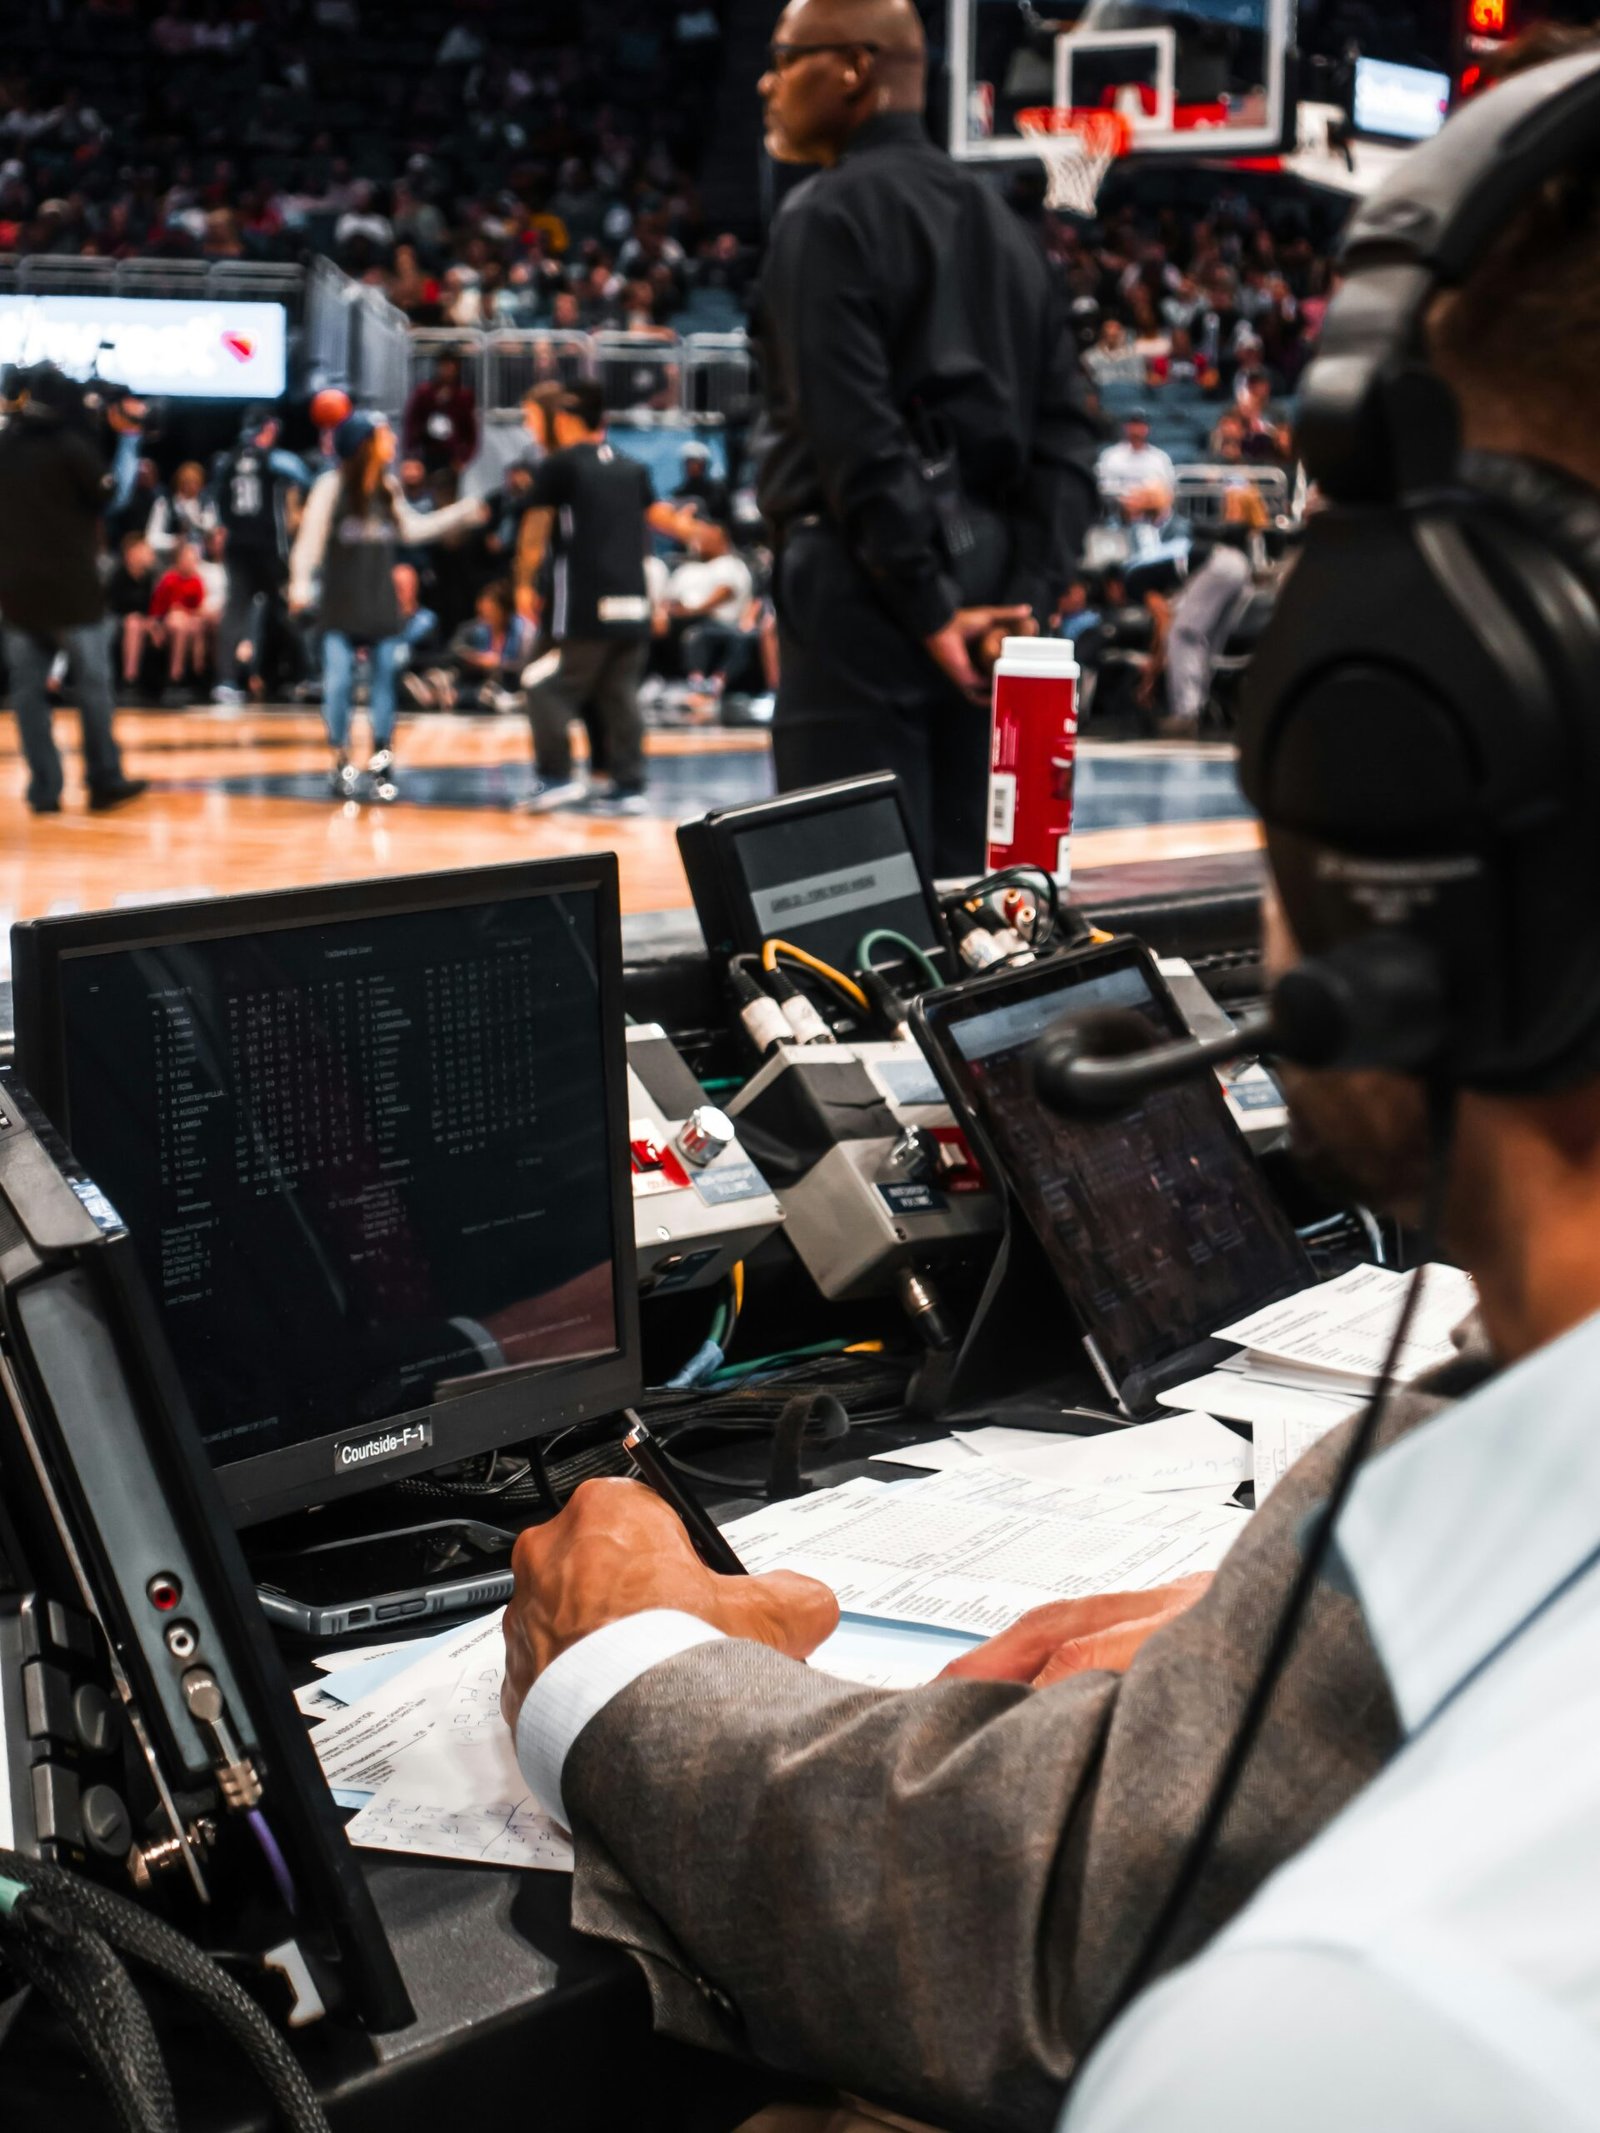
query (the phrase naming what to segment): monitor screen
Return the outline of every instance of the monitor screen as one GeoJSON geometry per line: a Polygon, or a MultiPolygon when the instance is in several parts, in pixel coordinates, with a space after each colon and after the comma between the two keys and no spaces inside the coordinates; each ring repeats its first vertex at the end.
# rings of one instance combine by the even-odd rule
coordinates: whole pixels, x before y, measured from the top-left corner
{"type": "Polygon", "coordinates": [[[1305,1286],[1311,1277],[1299,1242],[1231,1118],[1214,1077],[1206,1074],[1153,1093],[1119,1114],[1063,1118],[1045,1107],[1034,1093],[1030,1054],[1038,1038],[1065,1013],[1129,1009],[1149,1023],[1153,1042],[1187,1034],[1141,950],[1120,947],[1058,966],[998,979],[977,988],[971,1003],[938,1009],[934,1026],[951,1048],[956,1075],[1105,1370],[1115,1385],[1208,1338],[1236,1314],[1305,1286]]]}
{"type": "Polygon", "coordinates": [[[69,376],[83,381],[96,376],[125,386],[137,393],[174,398],[277,400],[287,389],[287,312],[283,304],[263,302],[72,296],[0,295],[0,362],[54,361],[69,376]]]}
{"type": "Polygon", "coordinates": [[[1413,142],[1427,139],[1439,131],[1447,117],[1452,86],[1449,75],[1377,59],[1362,57],[1356,61],[1353,123],[1357,133],[1413,142]]]}
{"type": "MultiPolygon", "coordinates": [[[[365,885],[349,892],[267,898],[277,922],[215,929],[182,906],[142,938],[64,944],[41,991],[57,1050],[53,1107],[80,1163],[128,1224],[210,1458],[246,1497],[293,1474],[302,1498],[444,1461],[541,1426],[538,1379],[629,1348],[617,1250],[632,1265],[618,1197],[620,1007],[615,912],[595,882],[544,889],[537,867],[497,870],[472,901],[406,903],[417,883],[365,885]],[[478,1413],[473,1394],[520,1392],[501,1422],[478,1413]]],[[[23,1035],[24,1062],[46,1048],[23,1035]]]]}
{"type": "Polygon", "coordinates": [[[871,928],[897,931],[931,954],[941,946],[924,878],[909,843],[904,818],[895,796],[882,794],[834,808],[756,821],[734,832],[733,845],[761,938],[776,935],[847,971],[856,968],[858,944],[871,928]]]}

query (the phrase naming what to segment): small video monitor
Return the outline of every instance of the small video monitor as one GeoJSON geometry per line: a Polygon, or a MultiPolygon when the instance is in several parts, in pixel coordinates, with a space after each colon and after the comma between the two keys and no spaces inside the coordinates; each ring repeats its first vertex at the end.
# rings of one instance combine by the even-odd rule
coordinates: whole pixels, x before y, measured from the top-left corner
{"type": "Polygon", "coordinates": [[[1449,111],[1452,83],[1448,74],[1362,56],[1356,60],[1352,122],[1357,134],[1383,140],[1413,143],[1428,139],[1442,128],[1449,111]]]}
{"type": "MultiPolygon", "coordinates": [[[[848,972],[857,968],[859,943],[870,930],[881,928],[898,933],[946,969],[944,932],[937,897],[914,852],[897,777],[885,772],[711,813],[679,828],[678,839],[686,875],[708,949],[717,958],[758,951],[766,938],[777,936],[848,972]]],[[[893,972],[893,953],[875,959],[893,972]]]]}
{"type": "Polygon", "coordinates": [[[566,860],[30,922],[12,932],[19,1066],[32,1091],[130,1232],[206,1449],[240,1525],[435,1467],[629,1405],[641,1389],[627,1145],[619,903],[615,858],[566,860]]]}
{"type": "Polygon", "coordinates": [[[1207,1073],[1148,1094],[1122,1111],[1067,1118],[1047,1109],[1034,1090],[1031,1057],[1038,1040],[1063,1016],[1107,1009],[1131,1013],[1148,1023],[1152,1045],[1187,1036],[1185,1025],[1148,951],[1126,940],[926,996],[912,1017],[915,1029],[954,1105],[1013,1194],[1081,1325],[1091,1359],[1111,1390],[1204,1342],[1223,1324],[1307,1286],[1312,1276],[1302,1247],[1234,1121],[1214,1076],[1207,1073]]]}

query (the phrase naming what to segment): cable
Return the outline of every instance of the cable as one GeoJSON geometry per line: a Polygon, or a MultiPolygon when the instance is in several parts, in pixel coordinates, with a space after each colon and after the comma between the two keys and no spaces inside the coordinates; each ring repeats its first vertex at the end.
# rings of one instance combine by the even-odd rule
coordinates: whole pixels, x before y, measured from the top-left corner
{"type": "Polygon", "coordinates": [[[295,1916],[299,1908],[294,1881],[283,1853],[262,1811],[258,1807],[248,1810],[245,1817],[265,1858],[280,1897],[289,1913],[295,1916]]]}
{"type": "Polygon", "coordinates": [[[850,977],[807,951],[776,937],[767,937],[761,952],[763,969],[769,973],[776,972],[778,955],[782,955],[819,976],[831,984],[853,1005],[863,1013],[871,1013],[871,1004],[861,987],[850,977]]]}
{"type": "Polygon", "coordinates": [[[0,1954],[12,1970],[39,1992],[73,2037],[107,2093],[120,2125],[130,2133],[178,2133],[178,2122],[167,2069],[149,2014],[126,1970],[100,1935],[59,1909],[34,1901],[22,1911],[23,1890],[16,1905],[0,1907],[0,1954]]]}
{"type": "Polygon", "coordinates": [[[1352,1435],[1326,1501],[1303,1538],[1298,1567],[1215,1786],[1154,1921],[1102,2018],[1078,2057],[1079,2070],[1150,1978],[1173,1931],[1190,1903],[1225,1822],[1330,1551],[1340,1517],[1387,1413],[1399,1363],[1421,1300],[1427,1266],[1439,1232],[1448,1185],[1453,1119],[1453,1091],[1429,1086],[1430,1169],[1418,1259],[1377,1383],[1352,1435]]]}
{"type": "Polygon", "coordinates": [[[856,949],[855,960],[858,969],[873,969],[872,952],[879,944],[888,944],[917,966],[931,988],[940,988],[946,983],[945,978],[925,951],[903,934],[892,929],[879,927],[869,930],[862,938],[856,949]]]}
{"type": "Polygon", "coordinates": [[[120,1955],[149,1970],[199,2006],[240,2048],[265,2086],[289,2133],[330,2133],[325,2115],[305,2074],[262,2010],[225,1971],[182,1935],[129,1900],[65,1870],[41,1864],[12,1851],[0,1849],[0,1873],[25,1890],[12,1907],[12,1916],[30,1924],[36,1904],[43,1903],[48,1911],[62,1910],[100,1934],[120,1955]]]}

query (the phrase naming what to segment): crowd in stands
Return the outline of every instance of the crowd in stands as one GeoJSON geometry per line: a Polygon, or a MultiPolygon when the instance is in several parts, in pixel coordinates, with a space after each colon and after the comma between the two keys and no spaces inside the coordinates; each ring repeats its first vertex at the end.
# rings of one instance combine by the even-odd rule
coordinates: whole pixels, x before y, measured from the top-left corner
{"type": "MultiPolygon", "coordinates": [[[[756,247],[704,221],[693,171],[714,112],[721,27],[716,0],[554,0],[531,15],[508,0],[420,1],[393,19],[368,0],[47,0],[24,0],[0,64],[0,252],[289,261],[323,253],[384,293],[418,327],[625,328],[639,334],[735,325],[745,315],[759,264],[756,247]]],[[[1093,648],[1083,616],[1148,609],[1187,569],[1191,534],[1178,497],[1180,468],[1237,469],[1241,485],[1266,468],[1290,469],[1292,402],[1333,288],[1327,229],[1291,197],[1218,193],[1199,210],[1137,204],[1129,194],[1093,223],[1041,212],[1025,175],[1014,189],[1056,268],[1108,434],[1100,471],[1105,508],[1079,574],[1063,591],[1057,625],[1093,648]]],[[[209,686],[233,693],[215,665],[223,548],[204,468],[139,460],[109,521],[123,686],[174,702],[209,686]]],[[[406,560],[411,696],[421,704],[508,705],[529,619],[517,610],[512,554],[525,471],[514,462],[497,478],[487,525],[406,560]]],[[[719,480],[701,508],[731,532],[727,557],[662,560],[652,689],[692,714],[764,688],[765,558],[719,480]]],[[[481,413],[459,365],[446,352],[412,392],[401,423],[402,485],[416,508],[452,503],[479,449],[481,413]]],[[[270,664],[309,688],[312,674],[284,635],[270,664]]],[[[728,437],[735,487],[743,477],[737,435],[728,437]]],[[[648,372],[638,402],[666,378],[648,372]]],[[[684,476],[708,484],[703,460],[684,476]]]]}
{"type": "Polygon", "coordinates": [[[558,0],[531,12],[503,0],[411,5],[397,14],[364,0],[84,0],[75,8],[18,0],[0,59],[0,253],[289,261],[325,253],[358,278],[378,283],[417,325],[663,326],[697,303],[719,324],[737,319],[755,264],[736,236],[705,228],[691,172],[715,94],[720,23],[716,0],[558,0]]]}

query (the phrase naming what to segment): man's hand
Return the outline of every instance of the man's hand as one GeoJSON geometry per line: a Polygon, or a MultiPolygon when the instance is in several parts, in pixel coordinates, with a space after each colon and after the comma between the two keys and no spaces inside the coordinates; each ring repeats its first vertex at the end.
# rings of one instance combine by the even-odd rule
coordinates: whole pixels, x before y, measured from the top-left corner
{"type": "Polygon", "coordinates": [[[1018,605],[1003,607],[979,607],[959,610],[943,628],[924,640],[927,651],[954,684],[975,701],[984,701],[987,692],[983,677],[973,660],[973,647],[984,673],[993,666],[1005,636],[1037,634],[1038,626],[1029,607],[1018,605]]]}
{"type": "Polygon", "coordinates": [[[513,1728],[533,1681],[561,1652],[609,1622],[651,1609],[673,1609],[696,1616],[728,1635],[758,1642],[803,1659],[830,1635],[839,1620],[838,1602],[825,1585],[790,1571],[745,1577],[714,1574],[700,1561],[675,1513],[645,1485],[625,1479],[585,1481],[555,1520],[522,1532],[514,1551],[515,1590],[504,1617],[506,1669],[501,1702],[507,1724],[513,1728]]]}
{"type": "Polygon", "coordinates": [[[1205,1572],[1153,1590],[1052,1603],[1031,1611],[1009,1629],[947,1667],[941,1677],[1013,1681],[1042,1687],[1085,1671],[1124,1671],[1149,1637],[1191,1607],[1211,1585],[1211,1575],[1205,1572]]]}

